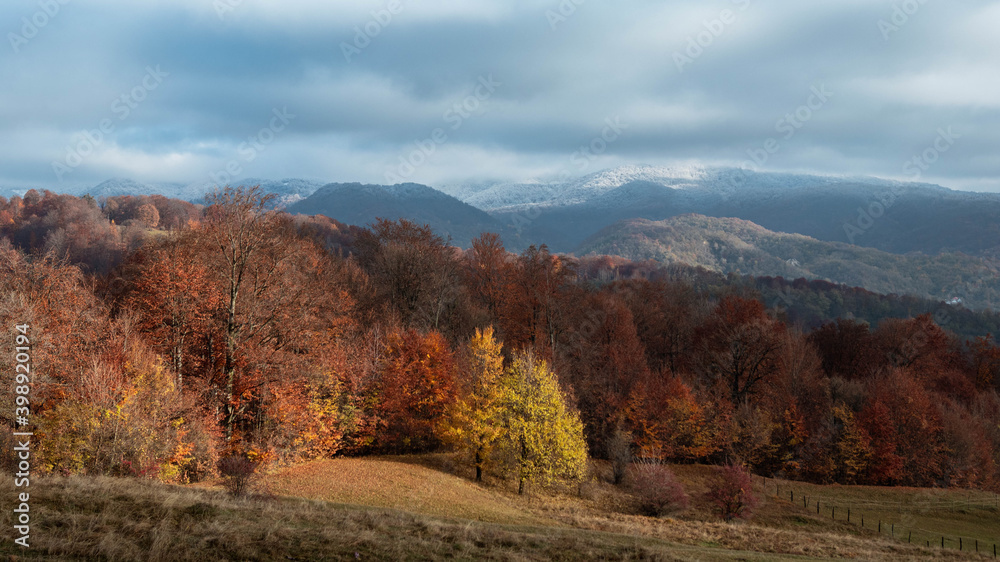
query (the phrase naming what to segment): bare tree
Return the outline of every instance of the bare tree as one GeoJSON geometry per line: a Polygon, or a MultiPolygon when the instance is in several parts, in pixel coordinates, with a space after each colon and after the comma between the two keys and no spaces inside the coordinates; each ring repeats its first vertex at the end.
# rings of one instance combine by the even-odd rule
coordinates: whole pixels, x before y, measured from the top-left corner
{"type": "Polygon", "coordinates": [[[227,441],[232,439],[234,422],[239,413],[234,392],[237,376],[237,356],[241,343],[251,337],[277,313],[273,306],[258,307],[253,304],[264,302],[263,298],[275,282],[280,264],[292,251],[276,234],[280,219],[277,213],[269,209],[274,194],[263,194],[259,186],[233,188],[228,186],[211,194],[206,198],[210,206],[206,211],[207,229],[221,266],[221,273],[229,288],[225,296],[225,338],[226,342],[224,364],[226,415],[224,424],[227,441]]]}

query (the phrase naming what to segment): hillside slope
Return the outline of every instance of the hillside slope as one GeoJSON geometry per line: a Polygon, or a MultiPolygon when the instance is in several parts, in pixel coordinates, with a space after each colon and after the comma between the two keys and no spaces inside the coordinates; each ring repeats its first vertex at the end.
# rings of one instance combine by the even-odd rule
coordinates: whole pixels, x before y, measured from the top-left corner
{"type": "Polygon", "coordinates": [[[730,218],[723,219],[690,214],[659,221],[640,219],[627,220],[608,227],[591,237],[576,249],[577,255],[596,254],[616,255],[633,260],[653,260],[665,263],[683,263],[719,272],[755,276],[779,276],[790,279],[800,278],[825,280],[863,288],[878,293],[911,294],[939,300],[960,297],[967,306],[975,308],[995,307],[1000,301],[1000,279],[997,264],[992,261],[956,253],[947,253],[931,256],[920,254],[899,255],[842,243],[820,241],[803,235],[772,232],[752,222],[730,218]]]}
{"type": "Polygon", "coordinates": [[[438,516],[456,517],[502,523],[552,524],[552,520],[543,520],[518,507],[501,494],[458,477],[422,465],[390,458],[337,458],[319,460],[287,469],[269,477],[268,483],[272,491],[280,494],[341,503],[398,509],[438,516]]]}
{"type": "Polygon", "coordinates": [[[473,238],[486,231],[503,232],[503,227],[488,214],[453,197],[423,185],[411,183],[388,186],[349,183],[326,185],[308,197],[287,207],[288,212],[308,215],[321,214],[348,224],[364,226],[380,218],[393,220],[402,218],[421,224],[428,224],[439,235],[451,238],[453,244],[467,248],[473,238]]]}
{"type": "MultiPolygon", "coordinates": [[[[401,510],[284,496],[263,496],[235,499],[220,490],[166,485],[141,479],[73,476],[37,478],[32,481],[30,550],[4,540],[0,553],[14,559],[76,560],[81,559],[146,560],[569,560],[828,560],[832,559],[895,560],[960,560],[970,555],[973,545],[969,540],[961,553],[951,536],[945,549],[878,533],[870,523],[863,529],[856,522],[850,523],[768,495],[773,481],[756,486],[766,497],[757,517],[748,523],[730,524],[707,518],[698,508],[676,519],[649,518],[602,507],[599,501],[562,496],[509,497],[510,506],[526,516],[513,523],[488,522],[463,514],[461,505],[453,515],[427,515],[425,509],[401,510]]],[[[852,487],[803,487],[780,481],[783,493],[794,485],[796,498],[805,493],[837,506],[867,501],[892,507],[881,520],[933,526],[946,523],[948,531],[981,538],[983,552],[992,547],[991,530],[996,528],[996,511],[963,492],[940,492],[930,496],[919,490],[884,489],[878,492],[852,487]]],[[[465,492],[480,487],[449,475],[415,470],[412,475],[365,465],[387,460],[352,459],[353,465],[305,465],[311,472],[304,480],[296,468],[284,473],[285,482],[349,491],[360,481],[382,477],[387,481],[360,484],[359,494],[377,484],[399,490],[396,502],[416,504],[424,490],[465,492]]],[[[708,467],[675,466],[679,478],[692,495],[700,494],[708,467]]],[[[0,477],[0,490],[11,497],[16,493],[12,477],[0,477]]],[[[0,518],[9,529],[13,524],[13,513],[8,509],[0,518]]],[[[444,510],[451,504],[451,496],[438,503],[444,510]]],[[[499,497],[503,494],[488,490],[481,493],[499,497]]],[[[617,488],[601,483],[606,493],[617,488]]]]}

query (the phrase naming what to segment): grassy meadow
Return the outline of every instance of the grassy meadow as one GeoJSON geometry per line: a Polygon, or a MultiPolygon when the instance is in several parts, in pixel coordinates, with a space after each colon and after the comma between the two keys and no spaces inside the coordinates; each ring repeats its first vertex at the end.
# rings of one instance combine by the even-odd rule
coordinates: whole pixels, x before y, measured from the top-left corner
{"type": "MultiPolygon", "coordinates": [[[[593,478],[581,485],[556,491],[532,489],[527,496],[517,496],[511,483],[493,480],[478,486],[445,455],[320,460],[263,475],[250,496],[236,499],[213,483],[179,486],[141,480],[100,477],[44,477],[31,481],[31,549],[24,549],[5,539],[0,554],[10,560],[746,560],[953,560],[976,558],[967,544],[963,553],[950,543],[948,548],[913,544],[878,533],[868,521],[873,518],[900,525],[908,512],[907,524],[981,538],[981,548],[1000,532],[1000,511],[986,505],[992,495],[906,489],[878,489],[754,480],[763,501],[752,521],[739,523],[717,522],[699,498],[711,469],[691,464],[673,468],[693,499],[691,509],[674,518],[653,518],[637,515],[636,500],[625,489],[606,483],[608,467],[597,464],[593,478]],[[865,528],[844,519],[801,506],[800,494],[823,505],[870,503],[865,528]],[[785,499],[774,498],[777,485],[785,499]],[[798,501],[787,500],[789,490],[798,501]]],[[[0,478],[0,493],[14,498],[13,478],[0,478]]],[[[12,529],[12,511],[2,514],[4,528],[12,529]]]]}

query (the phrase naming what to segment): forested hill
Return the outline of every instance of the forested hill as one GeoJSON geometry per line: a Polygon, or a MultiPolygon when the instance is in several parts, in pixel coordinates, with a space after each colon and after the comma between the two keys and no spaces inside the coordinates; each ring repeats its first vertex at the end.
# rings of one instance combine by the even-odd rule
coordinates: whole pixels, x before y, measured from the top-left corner
{"type": "Polygon", "coordinates": [[[448,238],[457,246],[468,247],[474,237],[485,231],[504,232],[504,227],[488,214],[455,198],[423,185],[411,183],[388,186],[344,183],[326,185],[307,197],[289,206],[288,212],[312,215],[321,214],[347,224],[363,226],[373,223],[379,218],[394,220],[402,218],[421,224],[428,224],[437,233],[448,238]]]}
{"type": "Polygon", "coordinates": [[[749,221],[689,214],[660,221],[637,219],[623,221],[606,228],[583,243],[577,250],[576,254],[610,254],[638,261],[653,259],[664,264],[682,263],[728,274],[826,280],[832,283],[864,288],[882,294],[914,295],[940,301],[960,298],[965,305],[974,308],[995,308],[1000,301],[1000,263],[988,258],[973,257],[958,253],[942,253],[934,255],[915,253],[901,255],[843,243],[822,241],[802,235],[773,232],[749,221]]]}
{"type": "Polygon", "coordinates": [[[881,294],[857,287],[820,280],[795,279],[778,277],[753,277],[732,273],[724,274],[701,267],[678,263],[666,264],[655,261],[635,262],[616,256],[584,256],[577,261],[581,280],[602,286],[629,279],[644,279],[689,285],[698,294],[720,298],[733,294],[760,301],[790,324],[803,331],[811,331],[837,319],[851,319],[874,327],[893,319],[905,319],[926,315],[936,318],[947,330],[966,340],[1000,333],[1000,314],[992,310],[972,310],[963,306],[911,295],[881,294]]]}

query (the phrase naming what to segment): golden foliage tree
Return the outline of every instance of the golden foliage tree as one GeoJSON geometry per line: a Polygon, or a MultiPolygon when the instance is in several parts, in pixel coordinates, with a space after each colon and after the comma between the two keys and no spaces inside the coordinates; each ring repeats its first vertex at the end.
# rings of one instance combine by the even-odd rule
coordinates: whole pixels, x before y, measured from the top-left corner
{"type": "Polygon", "coordinates": [[[487,469],[491,453],[496,441],[503,433],[500,414],[501,396],[500,382],[503,375],[502,344],[494,339],[493,327],[489,327],[482,331],[477,329],[468,346],[463,368],[463,384],[462,394],[452,408],[443,433],[445,440],[458,447],[463,454],[467,454],[476,470],[476,482],[482,481],[483,472],[487,469]]]}
{"type": "Polygon", "coordinates": [[[858,424],[852,411],[843,404],[839,404],[833,408],[833,416],[835,421],[840,428],[840,433],[834,449],[834,459],[839,481],[849,484],[856,483],[861,476],[867,471],[872,456],[870,438],[863,428],[858,424]]]}
{"type": "Polygon", "coordinates": [[[498,442],[498,448],[508,469],[516,471],[519,495],[524,493],[526,483],[536,480],[548,485],[556,478],[580,479],[583,475],[587,458],[587,450],[582,423],[578,414],[569,408],[559,387],[557,378],[546,362],[535,357],[530,352],[518,354],[501,379],[500,419],[505,432],[498,442]]]}

